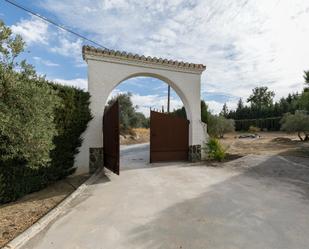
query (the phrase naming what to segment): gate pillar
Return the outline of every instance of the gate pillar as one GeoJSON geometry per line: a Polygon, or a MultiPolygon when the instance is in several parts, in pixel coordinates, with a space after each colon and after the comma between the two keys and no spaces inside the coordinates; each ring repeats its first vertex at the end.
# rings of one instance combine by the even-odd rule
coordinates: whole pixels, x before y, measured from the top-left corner
{"type": "Polygon", "coordinates": [[[203,143],[207,138],[203,131],[203,126],[201,122],[201,108],[200,104],[201,98],[201,74],[206,68],[206,66],[199,64],[188,63],[153,57],[147,57],[124,52],[105,49],[98,49],[93,47],[83,46],[83,57],[88,65],[88,90],[91,96],[90,105],[93,117],[89,124],[87,129],[83,135],[83,142],[79,153],[75,159],[75,167],[77,167],[77,174],[86,172],[89,168],[90,156],[90,148],[103,148],[103,143],[102,120],[104,107],[111,92],[117,85],[126,80],[131,78],[140,76],[157,78],[169,84],[175,91],[183,102],[187,115],[188,120],[190,121],[189,128],[189,158],[193,161],[201,159],[203,143]]]}

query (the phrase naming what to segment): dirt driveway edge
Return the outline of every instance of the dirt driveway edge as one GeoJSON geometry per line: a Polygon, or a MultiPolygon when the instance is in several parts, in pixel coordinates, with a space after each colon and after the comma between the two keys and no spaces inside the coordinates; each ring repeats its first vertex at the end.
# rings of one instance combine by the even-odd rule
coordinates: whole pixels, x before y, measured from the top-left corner
{"type": "Polygon", "coordinates": [[[22,247],[25,243],[36,235],[46,227],[51,222],[66,210],[67,206],[78,196],[84,192],[86,188],[97,180],[104,173],[104,169],[100,169],[82,184],[73,192],[61,202],[54,208],[36,222],[22,233],[6,244],[2,249],[18,249],[22,247]]]}

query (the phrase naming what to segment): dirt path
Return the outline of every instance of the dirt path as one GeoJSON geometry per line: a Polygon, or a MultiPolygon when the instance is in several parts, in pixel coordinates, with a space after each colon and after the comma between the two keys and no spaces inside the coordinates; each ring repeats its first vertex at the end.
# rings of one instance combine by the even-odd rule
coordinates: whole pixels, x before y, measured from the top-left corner
{"type": "Polygon", "coordinates": [[[227,148],[227,152],[232,154],[247,155],[251,154],[256,155],[283,155],[288,156],[309,157],[309,143],[299,141],[299,140],[296,134],[290,135],[280,132],[259,132],[260,137],[252,139],[253,138],[237,138],[242,133],[227,134],[224,139],[220,140],[225,147],[227,148]]]}
{"type": "Polygon", "coordinates": [[[88,177],[87,175],[80,175],[82,176],[69,177],[68,179],[57,182],[40,191],[27,195],[19,200],[15,202],[3,205],[0,205],[0,248],[8,242],[33,224],[44,215],[58,204],[66,197],[76,189],[81,183],[85,181],[88,177]]]}

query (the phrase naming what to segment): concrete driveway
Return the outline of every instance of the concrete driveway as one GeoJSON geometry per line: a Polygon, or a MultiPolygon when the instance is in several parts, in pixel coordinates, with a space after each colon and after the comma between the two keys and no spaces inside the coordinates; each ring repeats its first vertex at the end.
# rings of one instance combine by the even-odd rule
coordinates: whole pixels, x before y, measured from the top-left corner
{"type": "Polygon", "coordinates": [[[234,249],[247,248],[274,249],[307,249],[309,244],[309,161],[297,158],[282,158],[278,156],[247,156],[226,164],[221,168],[207,167],[196,164],[174,163],[148,165],[148,145],[125,147],[122,151],[120,177],[112,174],[100,179],[86,190],[82,196],[78,197],[64,215],[60,217],[22,248],[33,248],[48,249],[55,248],[76,249],[80,248],[87,249],[173,248],[194,249],[199,248],[234,249]]]}

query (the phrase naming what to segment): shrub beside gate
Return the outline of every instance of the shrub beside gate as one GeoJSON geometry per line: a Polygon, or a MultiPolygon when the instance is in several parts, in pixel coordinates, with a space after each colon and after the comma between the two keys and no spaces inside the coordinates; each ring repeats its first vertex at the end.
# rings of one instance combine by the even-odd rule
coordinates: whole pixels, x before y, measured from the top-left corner
{"type": "Polygon", "coordinates": [[[74,158],[82,141],[80,137],[85,130],[91,117],[89,106],[90,94],[72,87],[55,84],[38,75],[33,66],[18,57],[25,50],[25,43],[20,35],[14,35],[11,29],[0,20],[0,203],[12,201],[28,193],[39,190],[54,181],[66,177],[74,172],[74,158]]]}
{"type": "Polygon", "coordinates": [[[86,130],[88,122],[92,119],[89,106],[90,102],[90,94],[82,90],[57,84],[50,84],[55,91],[57,95],[61,100],[61,104],[55,110],[55,118],[54,120],[56,125],[57,135],[52,139],[55,147],[50,153],[51,161],[49,177],[49,180],[59,180],[75,172],[74,161],[75,156],[78,152],[78,148],[81,146],[82,142],[81,134],[86,130]]]}
{"type": "MultiPolygon", "coordinates": [[[[31,85],[27,90],[23,92],[25,96],[20,96],[20,105],[15,102],[14,106],[9,107],[9,103],[2,101],[1,103],[2,107],[6,105],[7,111],[14,108],[17,110],[12,118],[23,122],[23,126],[30,128],[26,131],[26,134],[22,134],[23,131],[11,130],[6,129],[4,122],[5,113],[1,113],[0,117],[2,125],[0,131],[1,154],[0,159],[0,203],[4,203],[12,201],[28,193],[40,190],[56,180],[62,179],[75,172],[74,163],[74,157],[78,152],[78,148],[82,142],[81,134],[86,130],[88,122],[92,119],[89,107],[89,102],[90,96],[88,92],[72,87],[55,84],[42,79],[38,82],[29,81],[23,83],[31,85]],[[22,146],[33,146],[33,148],[49,148],[48,156],[47,160],[36,160],[35,153],[27,158],[27,150],[14,154],[12,152],[15,148],[19,148],[17,143],[22,146]],[[34,101],[36,105],[42,105],[41,110],[40,119],[36,119],[34,115],[37,115],[35,108],[28,102],[34,101]],[[44,110],[52,108],[53,113],[44,112],[44,110]],[[49,91],[37,91],[41,88],[47,88],[49,91]],[[40,137],[38,141],[34,139],[37,133],[40,137]],[[4,151],[5,146],[13,149],[4,151]],[[32,127],[36,133],[30,133],[32,127]],[[22,144],[24,140],[28,140],[30,142],[22,144]],[[53,145],[49,147],[45,145],[50,143],[53,145]],[[50,97],[53,101],[47,101],[50,97]],[[31,95],[31,99],[26,97],[31,95]],[[29,115],[25,118],[23,115],[29,115]],[[31,122],[32,119],[37,122],[31,122]]],[[[16,86],[16,82],[11,83],[17,88],[10,93],[13,96],[19,93],[18,89],[24,85],[16,86]]],[[[22,129],[24,128],[21,126],[15,128],[22,129]]]]}

